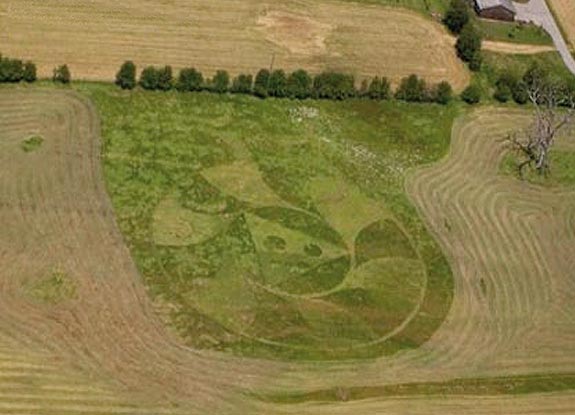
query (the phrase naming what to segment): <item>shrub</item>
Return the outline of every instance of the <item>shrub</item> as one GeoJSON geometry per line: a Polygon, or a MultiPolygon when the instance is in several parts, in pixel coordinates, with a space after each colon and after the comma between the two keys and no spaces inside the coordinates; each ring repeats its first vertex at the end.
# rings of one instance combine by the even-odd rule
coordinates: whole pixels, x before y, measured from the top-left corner
{"type": "Polygon", "coordinates": [[[256,76],[254,84],[254,94],[260,98],[264,98],[268,96],[268,87],[269,83],[270,73],[267,69],[261,69],[256,76]]]}
{"type": "Polygon", "coordinates": [[[472,84],[467,87],[461,94],[461,99],[465,102],[469,104],[476,104],[480,102],[481,98],[481,92],[480,88],[476,85],[472,84]]]}
{"type": "Polygon", "coordinates": [[[427,91],[425,80],[417,78],[417,75],[412,74],[409,77],[403,78],[397,91],[395,95],[397,99],[406,101],[411,102],[423,102],[428,100],[428,96],[427,91]]]}
{"type": "Polygon", "coordinates": [[[235,93],[252,94],[252,89],[253,79],[252,75],[240,74],[233,81],[231,89],[231,92],[235,93]]]}
{"type": "Polygon", "coordinates": [[[173,72],[171,66],[166,66],[157,70],[158,77],[157,88],[158,89],[163,91],[167,91],[173,88],[173,72]]]}
{"type": "Polygon", "coordinates": [[[469,8],[465,1],[466,0],[452,0],[448,9],[444,17],[443,22],[449,29],[453,33],[459,34],[463,28],[470,20],[470,13],[469,8]]]}
{"type": "Polygon", "coordinates": [[[211,83],[210,88],[213,92],[220,93],[224,93],[228,91],[230,81],[230,77],[227,71],[223,70],[218,70],[212,79],[211,83]]]}
{"type": "Polygon", "coordinates": [[[471,71],[478,72],[481,68],[483,62],[483,58],[481,52],[479,51],[474,54],[469,62],[469,68],[471,71]]]}
{"type": "Polygon", "coordinates": [[[199,91],[203,88],[204,81],[202,73],[198,71],[194,68],[185,68],[180,71],[177,82],[176,86],[177,90],[184,92],[199,91]]]}
{"type": "Polygon", "coordinates": [[[0,56],[0,82],[20,82],[23,78],[24,74],[24,70],[22,61],[17,59],[13,59],[7,58],[0,56]]]}
{"type": "Polygon", "coordinates": [[[292,98],[303,99],[310,98],[312,91],[312,79],[310,75],[304,70],[298,70],[290,74],[287,81],[287,86],[288,96],[292,98]]]}
{"type": "Polygon", "coordinates": [[[275,97],[285,97],[288,95],[287,84],[287,78],[285,72],[282,70],[274,70],[271,74],[269,78],[268,87],[268,95],[275,97]]]}
{"type": "Polygon", "coordinates": [[[462,30],[457,40],[456,45],[457,54],[462,60],[466,62],[470,62],[474,59],[477,59],[477,55],[481,49],[481,38],[479,34],[472,24],[468,23],[462,30]]]}
{"type": "Polygon", "coordinates": [[[159,79],[159,71],[155,68],[151,66],[144,68],[141,74],[139,82],[143,89],[150,90],[154,90],[158,89],[159,79]]]}
{"type": "Polygon", "coordinates": [[[135,64],[131,61],[125,61],[120,68],[120,69],[116,75],[116,79],[115,83],[122,89],[128,89],[130,90],[136,87],[136,68],[135,64]]]}
{"type": "Polygon", "coordinates": [[[23,80],[29,83],[34,82],[37,80],[37,70],[36,65],[32,62],[29,61],[24,64],[23,73],[23,80]]]}
{"type": "Polygon", "coordinates": [[[71,74],[69,69],[67,65],[64,64],[54,69],[53,74],[53,81],[56,82],[64,84],[69,84],[71,81],[71,74]]]}
{"type": "Polygon", "coordinates": [[[506,84],[497,84],[496,89],[494,94],[494,98],[498,101],[504,103],[508,101],[511,97],[511,91],[510,87],[506,84]]]}
{"type": "Polygon", "coordinates": [[[387,78],[383,77],[382,78],[375,76],[369,85],[367,92],[367,96],[371,99],[378,100],[382,100],[389,99],[390,95],[390,84],[387,78]]]}
{"type": "Polygon", "coordinates": [[[451,100],[453,95],[453,91],[451,86],[448,82],[444,81],[436,85],[432,93],[432,97],[433,101],[438,103],[444,105],[448,104],[451,100]]]}
{"type": "Polygon", "coordinates": [[[332,72],[325,72],[315,76],[313,83],[313,91],[312,93],[315,98],[326,99],[331,99],[342,100],[356,96],[354,76],[332,72]]]}

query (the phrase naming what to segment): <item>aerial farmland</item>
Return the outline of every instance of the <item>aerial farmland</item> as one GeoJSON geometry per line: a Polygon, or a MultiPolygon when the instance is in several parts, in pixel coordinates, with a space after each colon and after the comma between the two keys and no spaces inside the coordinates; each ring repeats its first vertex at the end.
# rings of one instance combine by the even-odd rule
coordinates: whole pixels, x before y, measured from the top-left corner
{"type": "Polygon", "coordinates": [[[0,5],[0,415],[302,415],[574,414],[575,410],[575,71],[572,18],[575,4],[559,0],[138,0],[4,0],[0,5]]]}

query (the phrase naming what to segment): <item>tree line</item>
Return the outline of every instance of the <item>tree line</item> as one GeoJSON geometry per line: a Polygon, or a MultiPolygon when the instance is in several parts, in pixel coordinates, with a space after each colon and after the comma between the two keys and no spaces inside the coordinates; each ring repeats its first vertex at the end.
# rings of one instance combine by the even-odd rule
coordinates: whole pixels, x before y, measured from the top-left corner
{"type": "Polygon", "coordinates": [[[482,63],[481,47],[482,45],[482,37],[480,32],[473,23],[472,12],[468,1],[464,0],[451,0],[449,7],[442,21],[452,33],[457,36],[457,41],[455,46],[458,57],[468,64],[469,69],[473,71],[480,71],[482,63]]]}
{"type": "MultiPolygon", "coordinates": [[[[6,57],[0,54],[0,83],[15,83],[24,82],[31,83],[37,81],[37,69],[36,64],[31,61],[22,61],[24,60],[6,57]]],[[[66,84],[70,83],[71,79],[71,74],[67,65],[60,65],[54,69],[52,79],[54,82],[66,84]]]]}
{"type": "Polygon", "coordinates": [[[37,75],[36,65],[30,61],[24,62],[19,59],[13,59],[0,55],[0,82],[3,83],[32,82],[36,81],[37,75]]]}
{"type": "Polygon", "coordinates": [[[262,69],[254,76],[250,74],[240,74],[233,78],[224,70],[219,70],[210,78],[205,78],[201,72],[194,68],[184,68],[175,77],[171,66],[155,67],[150,65],[142,70],[138,80],[136,65],[131,61],[127,61],[121,67],[116,76],[116,84],[123,89],[132,89],[139,85],[142,89],[165,91],[174,89],[181,92],[206,91],[217,93],[232,93],[253,95],[260,98],[276,97],[275,98],[343,100],[353,98],[364,98],[376,100],[385,100],[393,98],[411,102],[434,102],[446,105],[453,97],[452,85],[445,81],[435,85],[428,85],[425,80],[413,75],[404,78],[395,92],[393,92],[389,80],[385,77],[376,76],[369,80],[364,80],[358,89],[353,75],[330,71],[320,73],[314,76],[302,69],[287,73],[282,69],[272,70],[262,69]]]}

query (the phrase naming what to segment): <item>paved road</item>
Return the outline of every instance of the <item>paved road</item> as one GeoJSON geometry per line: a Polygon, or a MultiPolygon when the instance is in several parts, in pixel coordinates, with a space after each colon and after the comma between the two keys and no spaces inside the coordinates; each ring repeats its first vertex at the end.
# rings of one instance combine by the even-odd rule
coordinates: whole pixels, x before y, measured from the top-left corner
{"type": "Polygon", "coordinates": [[[517,10],[516,19],[520,21],[532,22],[541,26],[550,34],[556,47],[569,70],[575,75],[575,60],[571,54],[564,38],[545,0],[531,0],[527,3],[523,4],[519,3],[514,3],[517,10]]]}

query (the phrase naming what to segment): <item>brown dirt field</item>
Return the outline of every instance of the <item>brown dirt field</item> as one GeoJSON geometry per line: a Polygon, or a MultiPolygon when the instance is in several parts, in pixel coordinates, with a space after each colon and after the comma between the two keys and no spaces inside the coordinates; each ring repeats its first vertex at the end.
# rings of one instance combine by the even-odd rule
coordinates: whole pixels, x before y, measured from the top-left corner
{"type": "Polygon", "coordinates": [[[186,66],[195,66],[207,74],[226,68],[232,73],[247,72],[253,73],[262,68],[268,68],[274,59],[274,67],[290,70],[302,67],[314,72],[330,69],[351,72],[359,78],[383,74],[396,83],[403,77],[413,73],[423,76],[430,82],[448,80],[459,91],[469,82],[469,74],[446,39],[444,27],[413,12],[398,9],[331,1],[291,0],[280,2],[245,0],[230,2],[215,2],[211,0],[175,0],[159,2],[155,0],[127,0],[120,3],[110,0],[81,1],[75,0],[4,0],[6,14],[0,16],[0,43],[4,54],[34,60],[39,66],[40,76],[50,76],[55,65],[68,63],[74,77],[92,80],[112,80],[123,60],[132,59],[140,66],[170,64],[176,69],[186,66]]]}
{"type": "Polygon", "coordinates": [[[504,53],[511,54],[535,54],[547,52],[552,52],[556,50],[553,46],[537,45],[522,44],[507,42],[487,41],[483,41],[482,45],[482,49],[494,52],[504,53]]]}
{"type": "Polygon", "coordinates": [[[566,41],[570,44],[571,48],[575,50],[575,5],[573,0],[547,0],[554,12],[555,16],[559,19],[558,23],[562,28],[567,37],[566,41]]]}
{"type": "Polygon", "coordinates": [[[269,405],[246,398],[245,391],[282,393],[338,386],[359,386],[447,380],[456,378],[538,373],[575,372],[575,321],[571,311],[575,305],[575,284],[570,276],[575,263],[575,192],[571,189],[544,189],[496,174],[504,150],[495,140],[527,120],[524,112],[505,110],[480,110],[459,119],[454,127],[451,152],[443,161],[412,173],[407,184],[408,193],[451,259],[456,283],[454,305],[447,319],[431,340],[419,349],[369,362],[279,363],[240,358],[213,352],[199,352],[184,347],[166,331],[155,315],[134,264],[118,230],[103,181],[100,164],[99,120],[91,104],[71,91],[2,89],[0,95],[0,297],[0,408],[11,414],[83,413],[104,414],[318,414],[440,414],[456,412],[470,414],[532,414],[567,413],[575,404],[575,392],[525,396],[380,398],[343,404],[269,405]],[[56,267],[75,283],[76,296],[54,304],[40,303],[26,294],[26,284],[44,277],[56,267]],[[10,370],[64,392],[51,400],[28,390],[6,393],[1,391],[15,387],[10,370]],[[44,142],[38,150],[26,154],[20,147],[21,141],[32,134],[43,136],[44,142]],[[40,361],[50,366],[43,370],[23,371],[40,361]],[[92,395],[86,382],[101,385],[92,395]],[[78,391],[66,392],[76,384],[78,391]]]}

